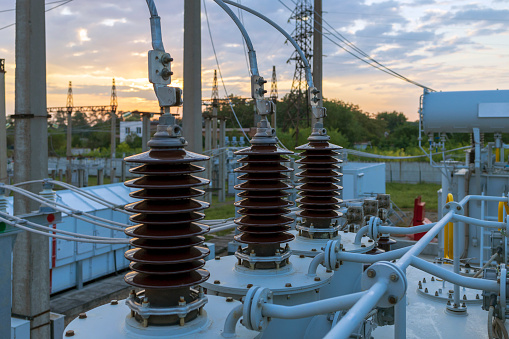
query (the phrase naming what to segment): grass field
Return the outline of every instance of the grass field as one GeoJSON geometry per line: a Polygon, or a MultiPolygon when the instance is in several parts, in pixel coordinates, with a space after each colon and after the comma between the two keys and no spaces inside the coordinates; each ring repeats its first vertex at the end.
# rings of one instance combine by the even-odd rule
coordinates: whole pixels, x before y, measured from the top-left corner
{"type": "Polygon", "coordinates": [[[204,212],[206,216],[205,220],[219,219],[223,219],[231,217],[235,215],[234,197],[232,196],[227,196],[225,203],[219,203],[217,197],[213,196],[211,207],[205,210],[204,212]]]}
{"type": "Polygon", "coordinates": [[[386,193],[391,194],[391,198],[398,207],[402,209],[413,209],[414,205],[414,199],[420,195],[423,202],[426,202],[426,211],[437,211],[437,207],[438,201],[437,192],[442,186],[438,184],[421,183],[417,184],[395,183],[386,183],[386,193]]]}

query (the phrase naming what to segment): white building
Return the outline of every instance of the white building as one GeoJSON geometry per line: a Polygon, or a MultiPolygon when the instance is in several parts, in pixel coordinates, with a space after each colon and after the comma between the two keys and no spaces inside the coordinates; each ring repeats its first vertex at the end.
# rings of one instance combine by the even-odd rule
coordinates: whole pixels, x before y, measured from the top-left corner
{"type": "Polygon", "coordinates": [[[120,142],[124,142],[126,139],[126,137],[133,134],[142,137],[142,121],[121,121],[120,124],[120,142]]]}

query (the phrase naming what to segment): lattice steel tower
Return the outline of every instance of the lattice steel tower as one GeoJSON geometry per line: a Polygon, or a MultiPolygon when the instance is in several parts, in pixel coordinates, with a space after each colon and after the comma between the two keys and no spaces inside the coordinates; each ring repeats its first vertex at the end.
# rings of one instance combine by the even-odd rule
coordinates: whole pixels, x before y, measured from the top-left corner
{"type": "Polygon", "coordinates": [[[118,103],[117,99],[116,88],[115,80],[113,77],[112,84],[111,94],[110,103],[112,113],[117,111],[118,103]]]}
{"type": "Polygon", "coordinates": [[[68,89],[66,106],[67,110],[68,114],[72,113],[73,109],[73,96],[72,85],[72,81],[69,81],[69,85],[68,89]]]}
{"type": "Polygon", "coordinates": [[[271,87],[270,98],[274,103],[277,101],[278,97],[277,78],[276,73],[276,66],[273,66],[272,76],[271,87]]]}
{"type": "MultiPolygon", "coordinates": [[[[288,113],[288,120],[285,127],[291,125],[295,128],[296,140],[298,139],[299,127],[301,119],[306,119],[308,126],[310,117],[307,102],[306,90],[307,86],[306,82],[304,61],[295,50],[288,61],[295,61],[295,70],[290,95],[290,102],[288,113]],[[291,113],[290,109],[296,110],[291,113]]],[[[313,7],[310,0],[298,0],[290,19],[295,21],[295,28],[292,35],[304,53],[310,64],[313,55],[312,48],[313,26],[313,7]]]]}

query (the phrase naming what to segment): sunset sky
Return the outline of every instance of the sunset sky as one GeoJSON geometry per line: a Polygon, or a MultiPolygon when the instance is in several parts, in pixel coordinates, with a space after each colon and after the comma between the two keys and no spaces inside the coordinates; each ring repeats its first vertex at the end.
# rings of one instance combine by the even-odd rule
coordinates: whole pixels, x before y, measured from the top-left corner
{"type": "MultiPolygon", "coordinates": [[[[509,89],[509,35],[506,27],[509,23],[509,0],[487,0],[479,1],[457,0],[444,1],[426,0],[323,0],[324,19],[339,32],[376,60],[411,79],[434,89],[443,91],[509,89]]],[[[155,96],[147,78],[147,51],[151,49],[148,11],[144,0],[75,0],[46,13],[48,106],[65,106],[68,81],[73,81],[74,105],[108,105],[112,78],[116,78],[120,110],[145,110],[158,111],[155,96]]],[[[324,97],[356,103],[365,111],[372,113],[384,111],[401,111],[412,120],[417,119],[417,108],[422,89],[381,72],[359,61],[324,38],[324,97]]],[[[205,0],[215,44],[227,89],[232,94],[249,96],[249,80],[240,33],[227,15],[211,0],[205,0]]],[[[280,97],[289,91],[295,65],[286,63],[293,50],[291,44],[284,44],[285,38],[257,18],[245,12],[244,21],[257,53],[261,75],[270,79],[273,64],[277,67],[280,97]]],[[[183,24],[184,0],[156,0],[163,27],[163,38],[166,50],[174,57],[174,84],[182,86],[183,24]]],[[[14,26],[0,30],[0,58],[6,58],[7,108],[8,115],[14,113],[14,48],[15,30],[14,26]]],[[[202,78],[203,98],[210,98],[213,72],[216,67],[202,1],[202,78]]],[[[262,12],[291,32],[295,25],[287,20],[291,14],[278,0],[242,0],[243,4],[262,12]]],[[[15,19],[15,0],[0,0],[0,28],[13,23],[15,19]]],[[[293,0],[281,0],[289,7],[294,7],[293,0]]],[[[48,9],[58,4],[47,4],[48,9]]],[[[220,97],[225,95],[220,86],[220,97]]]]}

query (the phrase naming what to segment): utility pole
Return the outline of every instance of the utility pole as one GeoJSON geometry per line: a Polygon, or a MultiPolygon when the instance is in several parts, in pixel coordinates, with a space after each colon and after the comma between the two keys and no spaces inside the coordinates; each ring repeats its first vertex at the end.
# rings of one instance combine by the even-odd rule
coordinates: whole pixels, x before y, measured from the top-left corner
{"type": "MultiPolygon", "coordinates": [[[[211,155],[212,143],[211,144],[212,139],[211,130],[212,130],[211,125],[211,118],[208,114],[204,117],[205,121],[205,154],[212,157],[211,155]]],[[[212,162],[208,161],[205,165],[206,169],[206,178],[212,182],[212,162]]],[[[205,187],[205,191],[204,200],[210,203],[212,202],[212,197],[210,189],[210,186],[205,187]]]]}
{"type": "Polygon", "coordinates": [[[218,83],[217,74],[217,70],[214,70],[214,75],[212,93],[212,149],[216,149],[218,144],[217,142],[218,138],[218,134],[217,123],[218,123],[217,114],[219,104],[218,83]]]}
{"type": "Polygon", "coordinates": [[[184,63],[183,75],[184,79],[184,92],[183,115],[182,119],[183,125],[183,135],[185,135],[188,142],[188,150],[194,152],[202,153],[202,133],[196,132],[202,130],[201,71],[201,11],[200,0],[186,0],[184,3],[184,53],[183,57],[184,63]]]}
{"type": "MultiPolygon", "coordinates": [[[[217,74],[217,70],[214,70],[214,74],[212,92],[211,98],[212,100],[212,146],[211,161],[209,161],[210,165],[213,170],[214,166],[215,160],[212,156],[216,156],[224,150],[221,149],[217,150],[218,144],[218,131],[217,127],[218,121],[217,116],[219,104],[218,83],[217,74]]],[[[217,192],[217,188],[221,188],[220,182],[219,169],[216,178],[218,179],[213,181],[213,188],[217,192]]],[[[218,193],[219,198],[220,193],[218,193]]]]}
{"type": "Polygon", "coordinates": [[[113,78],[112,82],[112,86],[110,102],[111,134],[111,140],[110,144],[111,152],[110,175],[110,183],[115,183],[116,166],[115,168],[116,148],[116,113],[118,105],[116,91],[115,79],[113,78]]]}
{"type": "MultiPolygon", "coordinates": [[[[16,41],[15,52],[16,56],[15,85],[15,165],[14,175],[15,183],[42,179],[48,176],[48,169],[46,81],[45,15],[45,0],[16,0],[16,41]]],[[[31,322],[31,338],[50,339],[49,256],[48,238],[42,235],[26,232],[19,233],[14,246],[13,267],[12,313],[31,322]]],[[[14,198],[14,214],[19,215],[38,209],[39,205],[15,193],[14,198]]],[[[42,190],[41,183],[24,186],[35,194],[42,190]]]]}
{"type": "MultiPolygon", "coordinates": [[[[277,104],[278,94],[277,82],[276,67],[274,64],[273,69],[271,83],[271,87],[270,98],[276,107],[277,104]]],[[[277,123],[276,115],[277,113],[277,109],[272,116],[271,118],[271,122],[272,128],[276,129],[277,123]]]]}
{"type": "Polygon", "coordinates": [[[7,128],[5,97],[5,60],[0,58],[0,183],[8,183],[7,164],[7,128]]]}
{"type": "Polygon", "coordinates": [[[72,83],[70,80],[68,89],[66,106],[67,110],[67,136],[66,134],[67,139],[66,154],[68,162],[67,173],[66,172],[67,183],[72,184],[72,123],[73,101],[72,83]]]}
{"type": "Polygon", "coordinates": [[[226,121],[224,115],[220,120],[220,135],[219,144],[220,148],[219,159],[219,169],[218,174],[219,188],[220,188],[218,196],[218,202],[224,202],[225,200],[226,189],[225,185],[226,169],[226,160],[225,139],[226,121]]]}
{"type": "Polygon", "coordinates": [[[148,145],[147,145],[150,138],[150,119],[151,115],[152,114],[144,112],[146,113],[142,113],[142,152],[144,152],[148,151],[148,145]]]}
{"type": "MultiPolygon", "coordinates": [[[[322,33],[322,0],[314,0],[314,16],[313,14],[314,22],[313,45],[313,78],[315,86],[320,92],[318,95],[319,99],[323,99],[323,88],[322,84],[323,74],[323,55],[322,48],[323,44],[322,33]]],[[[317,120],[312,114],[311,119],[311,126],[314,126],[317,120]]],[[[323,107],[323,100],[320,100],[319,105],[323,107]]]]}

